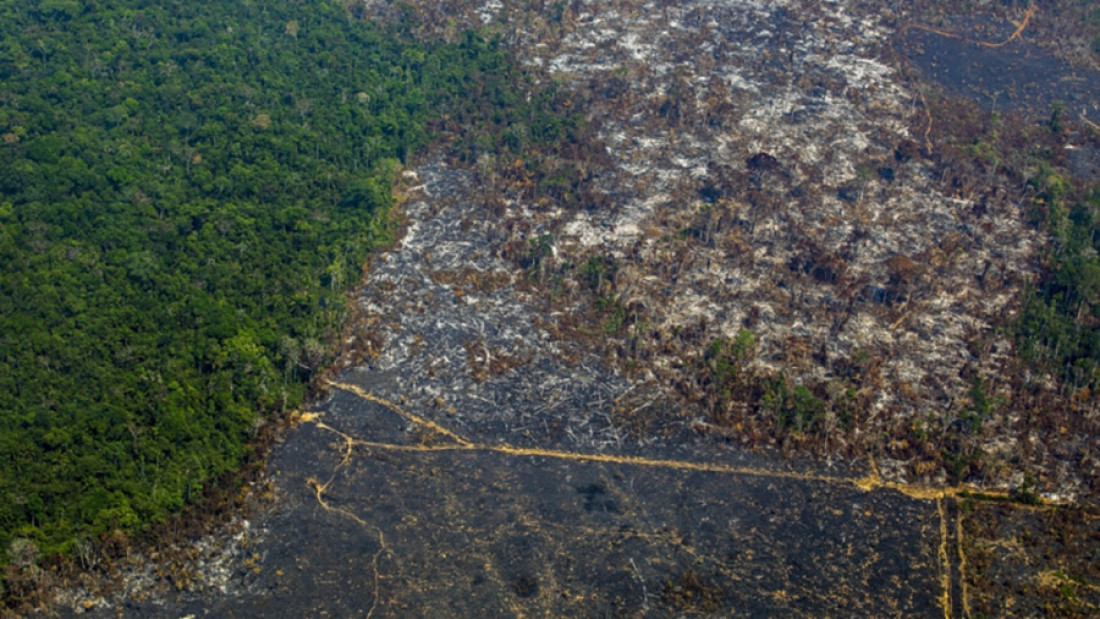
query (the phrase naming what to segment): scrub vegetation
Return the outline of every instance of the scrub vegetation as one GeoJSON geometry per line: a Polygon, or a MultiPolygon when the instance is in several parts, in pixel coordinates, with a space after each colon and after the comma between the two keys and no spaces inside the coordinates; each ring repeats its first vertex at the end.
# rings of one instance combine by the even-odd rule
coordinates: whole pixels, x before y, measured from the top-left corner
{"type": "MultiPolygon", "coordinates": [[[[1087,86],[1097,67],[1100,14],[1085,1],[842,2],[739,0],[496,3],[470,0],[166,4],[53,0],[31,7],[0,0],[0,523],[0,555],[9,607],[31,608],[44,580],[41,555],[92,556],[91,547],[122,548],[128,537],[205,500],[240,466],[260,459],[265,432],[301,404],[320,373],[354,366],[380,376],[371,393],[490,439],[502,431],[586,453],[625,446],[693,448],[716,443],[750,451],[870,468],[883,483],[984,490],[1030,508],[1050,502],[1096,506],[1100,296],[1100,139],[1087,86]],[[372,249],[392,241],[400,224],[391,195],[408,196],[405,244],[362,273],[372,249]],[[360,282],[361,303],[347,304],[346,291],[360,282]]],[[[713,612],[727,603],[710,572],[683,570],[651,582],[664,605],[678,612],[713,612]]],[[[1074,603],[1094,589],[1090,571],[1051,564],[1042,586],[1074,603]]],[[[517,597],[539,599],[542,585],[525,569],[511,588],[517,597]]],[[[979,543],[973,566],[986,565],[979,543]]]]}

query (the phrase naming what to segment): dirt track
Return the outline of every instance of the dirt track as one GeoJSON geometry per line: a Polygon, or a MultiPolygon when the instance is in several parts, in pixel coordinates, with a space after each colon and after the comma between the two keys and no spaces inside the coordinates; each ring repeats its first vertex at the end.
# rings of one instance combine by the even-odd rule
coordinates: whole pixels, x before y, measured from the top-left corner
{"type": "Polygon", "coordinates": [[[771,468],[722,450],[713,450],[711,461],[609,453],[540,452],[499,443],[479,444],[442,434],[345,390],[339,390],[271,461],[286,492],[279,510],[262,525],[271,531],[260,544],[260,572],[243,596],[185,603],[178,612],[224,616],[362,616],[590,616],[707,614],[748,616],[779,615],[943,616],[942,601],[957,593],[957,563],[951,507],[942,500],[915,499],[889,489],[861,490],[853,477],[771,468]]]}
{"type": "MultiPolygon", "coordinates": [[[[358,301],[367,316],[356,342],[370,341],[367,360],[336,375],[333,390],[271,456],[277,507],[252,522],[253,539],[238,546],[229,580],[202,591],[124,603],[106,615],[463,617],[468,616],[970,616],[977,601],[994,614],[1043,612],[1042,598],[1071,591],[1085,613],[1099,595],[1087,573],[1100,543],[1096,518],[1053,509],[964,499],[953,490],[904,486],[897,466],[890,487],[867,461],[800,461],[742,451],[718,438],[701,436],[657,381],[632,381],[610,367],[592,347],[549,335],[545,325],[555,320],[499,249],[512,238],[505,221],[524,221],[529,238],[553,232],[576,248],[597,247],[625,254],[655,210],[686,211],[686,205],[642,199],[596,216],[526,211],[522,204],[508,204],[504,218],[491,215],[476,195],[474,175],[430,159],[406,178],[408,231],[400,246],[377,260],[358,301]],[[1078,563],[1062,565],[1023,549],[1029,535],[1045,544],[1079,542],[1078,563]],[[623,428],[621,410],[641,411],[656,421],[644,435],[623,428]],[[1023,590],[1012,608],[995,589],[972,589],[994,577],[1023,590]]],[[[651,137],[640,121],[607,138],[623,160],[624,177],[651,180],[650,188],[692,174],[712,156],[738,165],[760,149],[798,154],[807,171],[829,164],[827,204],[852,210],[833,188],[854,179],[858,160],[892,156],[896,133],[903,136],[912,93],[902,106],[887,68],[833,48],[861,26],[839,9],[818,23],[759,2],[698,3],[719,16],[711,26],[758,84],[712,68],[745,103],[735,136],[751,136],[751,144],[651,137]],[[783,81],[796,59],[798,69],[852,81],[834,96],[816,85],[807,93],[783,81]],[[756,55],[746,48],[747,32],[787,55],[756,55]],[[842,136],[818,153],[825,129],[842,136]],[[737,17],[753,28],[729,32],[737,17]]],[[[787,272],[787,228],[760,225],[779,258],[747,262],[734,279],[715,277],[708,268],[668,295],[665,319],[709,285],[719,292],[692,307],[740,325],[745,308],[770,294],[780,310],[795,297],[761,285],[787,272]]],[[[886,252],[903,247],[888,234],[901,234],[913,248],[963,225],[954,202],[927,191],[919,201],[881,178],[865,181],[894,201],[890,216],[872,213],[883,232],[864,244],[869,282],[886,252]]],[[[580,77],[614,71],[617,62],[650,66],[643,54],[656,54],[643,35],[611,37],[603,14],[582,20],[568,39],[578,43],[547,56],[546,65],[580,77]],[[604,39],[628,42],[613,56],[604,39]]],[[[941,328],[966,312],[950,308],[927,318],[928,333],[911,319],[912,341],[931,349],[928,332],[943,340],[944,357],[917,357],[931,375],[958,375],[949,360],[968,356],[961,336],[941,328]]],[[[966,42],[913,31],[914,62],[930,64],[966,42]]],[[[892,343],[898,323],[878,316],[872,303],[850,327],[853,341],[875,332],[892,343]]],[[[814,327],[793,313],[768,317],[758,329],[778,348],[787,332],[814,327]]],[[[1002,219],[987,245],[1007,252],[1003,238],[1028,240],[1002,219]]],[[[930,76],[977,89],[965,66],[930,76]]],[[[1003,260],[1006,274],[1026,268],[1028,244],[1003,260]]],[[[646,12],[622,13],[628,28],[648,27],[646,12]]],[[[694,14],[681,12],[681,31],[695,32],[694,14]]],[[[776,220],[813,215],[794,208],[774,214],[776,220]]],[[[970,267],[960,262],[952,273],[971,284],[970,267]]],[[[684,49],[678,29],[661,43],[684,49]]],[[[1016,88],[986,83],[981,94],[1016,88]]],[[[669,289],[669,281],[651,277],[647,286],[669,289]]],[[[908,182],[925,183],[923,170],[914,169],[908,182]]],[[[863,34],[873,43],[883,37],[874,27],[863,34]]],[[[815,295],[803,295],[809,308],[821,306],[815,295]]],[[[1000,305],[977,314],[998,316],[1000,305]]],[[[917,370],[898,366],[898,378],[917,370]]]]}

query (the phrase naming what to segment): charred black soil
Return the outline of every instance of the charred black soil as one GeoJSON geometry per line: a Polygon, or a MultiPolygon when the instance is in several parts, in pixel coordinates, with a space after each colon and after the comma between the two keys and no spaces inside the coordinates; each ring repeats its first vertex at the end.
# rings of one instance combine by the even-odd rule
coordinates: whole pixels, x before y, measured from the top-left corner
{"type": "Polygon", "coordinates": [[[215,616],[373,615],[378,616],[614,616],[852,614],[867,616],[939,616],[944,594],[941,519],[937,501],[913,498],[889,489],[862,490],[853,477],[763,465],[742,454],[702,449],[712,460],[684,460],[649,451],[644,458],[626,453],[591,453],[521,448],[498,442],[476,443],[412,422],[381,403],[365,400],[350,389],[337,391],[271,460],[284,493],[279,507],[258,525],[278,534],[265,536],[245,594],[221,599],[182,599],[168,606],[131,604],[133,614],[173,612],[215,616]]]}
{"type": "MultiPolygon", "coordinates": [[[[1024,33],[997,49],[916,27],[900,34],[845,3],[728,1],[679,3],[618,2],[612,9],[575,2],[555,20],[535,5],[419,3],[429,35],[453,36],[454,23],[495,27],[524,60],[585,98],[592,143],[540,161],[562,178],[582,180],[538,193],[538,166],[435,154],[407,171],[400,189],[408,227],[400,245],[374,259],[329,392],[269,459],[276,507],[251,521],[252,534],[216,585],[118,602],[77,597],[107,615],[286,616],[943,616],[1085,614],[1096,609],[1097,522],[1091,509],[1039,504],[1094,500],[1095,400],[1082,404],[1077,421],[1045,430],[1007,404],[991,411],[982,428],[959,438],[978,383],[1002,399],[1017,395],[1003,320],[1016,310],[1023,283],[1036,276],[1044,235],[1022,219],[1018,196],[982,184],[954,186],[927,148],[932,117],[923,84],[904,81],[879,55],[891,45],[943,88],[937,111],[961,95],[988,109],[1041,108],[1061,99],[1074,115],[1095,109],[1096,73],[1074,68],[1032,46],[1024,33]],[[782,376],[805,410],[776,418],[776,409],[697,378],[740,373],[751,378],[782,376]],[[735,368],[734,342],[747,326],[755,359],[735,368]]],[[[989,41],[1011,38],[1018,26],[957,20],[948,25],[985,26],[989,41]]],[[[1080,167],[1095,166],[1095,150],[1081,149],[1080,167]]],[[[366,3],[384,17],[388,3],[366,3]]]]}
{"type": "Polygon", "coordinates": [[[1020,110],[1049,111],[1055,104],[1062,105],[1075,116],[1081,114],[1093,122],[1100,122],[1100,102],[1097,97],[1100,71],[1086,66],[1075,66],[1036,43],[1027,29],[1012,38],[1017,26],[1009,22],[999,22],[990,18],[970,17],[954,19],[936,29],[911,27],[902,35],[898,47],[917,66],[927,80],[940,86],[954,95],[970,99],[986,110],[1020,110]]]}

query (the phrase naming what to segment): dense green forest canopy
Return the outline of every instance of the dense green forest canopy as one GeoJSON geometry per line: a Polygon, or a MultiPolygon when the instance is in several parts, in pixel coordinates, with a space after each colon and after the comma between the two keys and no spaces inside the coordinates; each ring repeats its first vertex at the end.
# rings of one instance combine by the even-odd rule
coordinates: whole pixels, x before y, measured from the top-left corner
{"type": "Polygon", "coordinates": [[[1081,389],[1096,390],[1100,381],[1100,233],[1100,219],[1096,216],[1100,205],[1100,187],[1085,188],[1075,185],[1071,178],[1057,173],[1050,165],[1040,160],[1037,172],[1029,182],[1036,192],[1032,205],[1032,213],[1036,222],[1050,233],[1052,241],[1045,258],[1047,272],[1037,287],[1026,291],[1023,307],[1016,328],[1020,356],[1031,368],[1058,376],[1071,393],[1081,389]]]}
{"type": "Polygon", "coordinates": [[[528,97],[529,80],[491,43],[470,32],[459,44],[430,44],[359,20],[343,6],[322,0],[252,1],[44,0],[32,3],[0,0],[0,354],[0,562],[13,539],[28,539],[50,553],[110,530],[134,531],[180,508],[214,479],[240,465],[251,435],[266,417],[297,405],[334,336],[347,287],[356,282],[369,250],[389,240],[391,182],[401,162],[430,139],[431,120],[447,114],[453,124],[472,128],[464,148],[523,150],[531,140],[557,140],[567,123],[544,112],[549,94],[528,97]]]}

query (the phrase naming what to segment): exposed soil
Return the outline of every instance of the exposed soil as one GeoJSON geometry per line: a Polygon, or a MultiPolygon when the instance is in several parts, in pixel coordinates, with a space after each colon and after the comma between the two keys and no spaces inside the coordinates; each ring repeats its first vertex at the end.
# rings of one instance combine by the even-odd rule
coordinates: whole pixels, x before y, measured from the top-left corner
{"type": "Polygon", "coordinates": [[[935,30],[911,28],[902,35],[899,45],[909,59],[917,65],[926,78],[958,96],[968,98],[988,110],[1031,110],[1048,113],[1057,102],[1073,116],[1082,115],[1093,122],[1100,122],[1100,72],[1093,68],[1075,66],[1036,44],[1026,29],[1017,38],[1000,46],[992,47],[955,33],[982,37],[985,43],[1005,41],[1016,30],[1013,24],[975,16],[954,19],[935,30]]]}
{"type": "MultiPolygon", "coordinates": [[[[264,519],[258,574],[250,578],[244,594],[217,599],[187,599],[168,607],[173,613],[218,616],[362,615],[374,610],[376,616],[563,616],[718,614],[741,616],[815,614],[932,616],[939,613],[939,519],[935,504],[889,491],[866,493],[841,478],[804,479],[785,471],[742,474],[721,470],[725,466],[751,466],[751,459],[721,454],[715,470],[683,470],[678,459],[656,464],[588,461],[576,456],[521,455],[497,450],[497,443],[474,449],[441,449],[452,442],[441,436],[426,441],[389,409],[340,391],[321,407],[324,426],[308,423],[271,462],[285,491],[278,510],[264,519]],[[368,434],[348,433],[360,442],[344,453],[344,423],[368,434]],[[318,472],[324,492],[315,493],[318,472]]],[[[164,606],[134,604],[133,613],[165,612],[164,606]]]]}
{"type": "Polygon", "coordinates": [[[1080,617],[1095,616],[1100,608],[1100,513],[1095,508],[1082,510],[1028,510],[1015,506],[977,504],[963,506],[963,551],[965,555],[969,604],[974,616],[1036,616],[1040,615],[1080,617]]]}
{"type": "MultiPolygon", "coordinates": [[[[986,376],[994,394],[1008,395],[1011,342],[995,329],[1013,311],[1022,283],[1036,274],[1043,236],[1020,218],[1021,203],[953,193],[936,176],[924,142],[924,95],[879,56],[900,41],[911,60],[947,89],[986,105],[1048,106],[1054,95],[1075,106],[1095,106],[1095,74],[1079,82],[1050,76],[1064,67],[1027,46],[970,50],[963,41],[912,28],[899,38],[883,21],[841,2],[723,0],[682,3],[567,3],[557,15],[536,5],[422,3],[426,36],[452,36],[461,24],[488,24],[531,66],[576,92],[607,156],[573,163],[585,169],[584,204],[564,194],[533,196],[500,161],[449,162],[445,147],[407,171],[401,190],[408,231],[399,245],[373,262],[331,390],[269,459],[277,507],[250,521],[247,548],[227,537],[232,566],[212,585],[124,600],[69,596],[76,608],[105,615],[312,616],[601,616],[766,615],[951,616],[1033,614],[1054,593],[1077,604],[1052,607],[1069,614],[1095,609],[1096,519],[1085,510],[1019,506],[1002,498],[1072,502],[1094,496],[1095,464],[1055,458],[1054,440],[1087,454],[1097,439],[1089,414],[1056,438],[1034,431],[1009,406],[997,410],[974,441],[988,464],[979,474],[955,473],[987,498],[961,500],[929,428],[951,426],[968,402],[971,376],[986,376]],[[782,373],[828,403],[816,434],[781,429],[762,407],[718,396],[699,378],[707,346],[748,326],[755,334],[754,377],[782,373]],[[998,569],[1000,541],[1042,526],[1079,550],[1030,563],[1030,546],[998,569]],[[995,601],[1009,587],[1027,587],[1013,607],[995,601]],[[862,406],[853,420],[842,418],[844,397],[862,406]],[[1019,492],[1025,471],[1038,473],[1039,486],[1019,492]],[[967,61],[949,69],[950,53],[967,61]]],[[[389,3],[370,2],[371,15],[390,16],[389,3]]],[[[1094,164],[1086,148],[1079,166],[1094,164]]]]}

